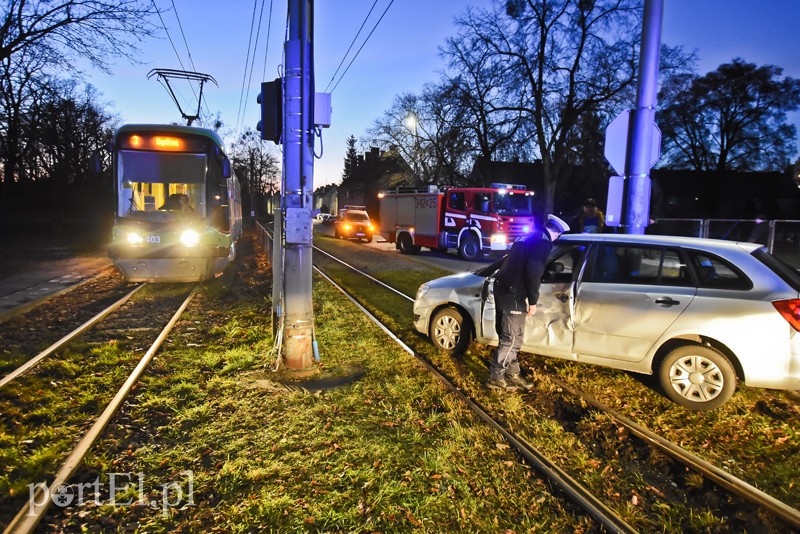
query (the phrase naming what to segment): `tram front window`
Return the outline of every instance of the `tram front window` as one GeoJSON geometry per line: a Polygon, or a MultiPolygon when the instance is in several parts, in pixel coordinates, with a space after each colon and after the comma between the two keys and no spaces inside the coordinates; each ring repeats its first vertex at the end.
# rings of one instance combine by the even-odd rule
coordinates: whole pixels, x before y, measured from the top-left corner
{"type": "Polygon", "coordinates": [[[121,150],[119,154],[118,167],[118,216],[123,217],[131,217],[154,220],[167,220],[189,214],[206,217],[206,173],[207,163],[205,154],[170,153],[129,150],[121,150]]]}

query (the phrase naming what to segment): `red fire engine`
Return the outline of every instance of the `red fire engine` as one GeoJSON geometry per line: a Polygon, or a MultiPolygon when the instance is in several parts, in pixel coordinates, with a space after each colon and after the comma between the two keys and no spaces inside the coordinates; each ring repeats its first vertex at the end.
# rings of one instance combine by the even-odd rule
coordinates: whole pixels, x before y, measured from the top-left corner
{"type": "Polygon", "coordinates": [[[380,193],[380,234],[405,254],[417,253],[423,247],[438,250],[456,249],[462,259],[475,260],[484,252],[508,250],[517,238],[534,229],[533,198],[534,192],[526,190],[524,186],[505,184],[493,184],[488,188],[438,188],[434,185],[423,188],[404,188],[380,193]]]}

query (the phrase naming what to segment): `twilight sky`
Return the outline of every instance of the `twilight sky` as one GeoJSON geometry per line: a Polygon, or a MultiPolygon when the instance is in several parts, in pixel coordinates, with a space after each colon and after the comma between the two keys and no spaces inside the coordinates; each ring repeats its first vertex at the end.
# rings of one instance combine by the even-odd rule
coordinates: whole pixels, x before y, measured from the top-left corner
{"type": "MultiPolygon", "coordinates": [[[[147,73],[154,68],[186,69],[211,74],[220,86],[206,85],[203,101],[212,113],[221,112],[225,142],[233,142],[234,133],[255,125],[260,117],[256,99],[261,81],[277,78],[285,34],[287,0],[265,0],[253,69],[245,72],[249,41],[255,42],[257,28],[251,29],[255,6],[255,21],[259,19],[262,0],[235,0],[225,3],[213,0],[156,0],[180,60],[167,37],[141,43],[140,66],[118,61],[111,76],[85,69],[86,80],[98,89],[123,122],[184,122],[167,92],[154,78],[147,80],[147,73]],[[189,60],[187,45],[194,67],[189,60]]],[[[315,160],[314,187],[340,182],[347,136],[361,137],[369,126],[389,108],[396,94],[419,91],[424,83],[435,81],[444,65],[437,52],[446,37],[456,34],[453,19],[470,6],[489,6],[493,0],[315,0],[315,72],[317,91],[324,92],[370,9],[374,8],[337,75],[337,80],[389,5],[383,18],[332,94],[332,126],[323,131],[323,158],[315,160]]],[[[797,40],[800,0],[664,0],[662,42],[697,51],[701,75],[738,56],[757,65],[773,64],[784,69],[784,75],[800,78],[800,55],[797,40]]],[[[180,97],[189,109],[197,105],[190,87],[178,84],[180,97]]],[[[800,113],[789,117],[800,128],[800,113]]]]}

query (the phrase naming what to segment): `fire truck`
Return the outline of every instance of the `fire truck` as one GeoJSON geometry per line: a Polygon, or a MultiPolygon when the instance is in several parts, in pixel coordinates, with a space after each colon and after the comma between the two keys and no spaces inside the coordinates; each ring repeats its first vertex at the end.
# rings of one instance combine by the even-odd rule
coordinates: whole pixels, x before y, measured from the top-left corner
{"type": "Polygon", "coordinates": [[[404,254],[418,253],[422,247],[443,251],[455,248],[461,258],[470,261],[477,259],[485,252],[508,250],[517,238],[533,230],[534,226],[533,198],[535,192],[526,190],[525,186],[506,184],[493,184],[487,188],[461,188],[457,187],[441,188],[430,186],[423,188],[403,188],[379,193],[381,235],[404,254]]]}

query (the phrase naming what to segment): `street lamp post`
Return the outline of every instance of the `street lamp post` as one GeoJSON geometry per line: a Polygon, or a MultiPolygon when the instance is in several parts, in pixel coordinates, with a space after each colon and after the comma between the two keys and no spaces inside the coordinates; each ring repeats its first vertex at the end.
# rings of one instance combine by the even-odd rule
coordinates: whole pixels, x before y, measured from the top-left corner
{"type": "Polygon", "coordinates": [[[419,170],[419,140],[417,128],[418,126],[418,120],[416,116],[412,111],[407,116],[405,120],[406,127],[413,133],[414,139],[414,150],[413,161],[414,179],[416,183],[420,183],[419,170]]]}

